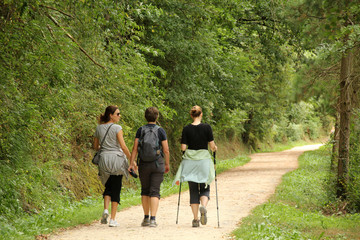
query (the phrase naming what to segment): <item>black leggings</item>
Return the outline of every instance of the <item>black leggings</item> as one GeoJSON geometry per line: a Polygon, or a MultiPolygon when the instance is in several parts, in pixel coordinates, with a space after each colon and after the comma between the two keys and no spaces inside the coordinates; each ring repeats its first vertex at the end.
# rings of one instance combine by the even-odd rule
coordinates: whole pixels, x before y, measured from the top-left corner
{"type": "Polygon", "coordinates": [[[120,203],[120,194],[122,186],[122,179],[123,175],[110,175],[110,176],[105,185],[105,189],[103,194],[104,198],[106,195],[111,197],[111,202],[116,202],[120,203]]]}
{"type": "Polygon", "coordinates": [[[209,200],[210,198],[210,186],[209,184],[206,188],[205,185],[207,184],[203,183],[198,183],[189,181],[188,184],[189,184],[190,200],[190,204],[200,204],[200,197],[205,196],[207,196],[209,200]]]}

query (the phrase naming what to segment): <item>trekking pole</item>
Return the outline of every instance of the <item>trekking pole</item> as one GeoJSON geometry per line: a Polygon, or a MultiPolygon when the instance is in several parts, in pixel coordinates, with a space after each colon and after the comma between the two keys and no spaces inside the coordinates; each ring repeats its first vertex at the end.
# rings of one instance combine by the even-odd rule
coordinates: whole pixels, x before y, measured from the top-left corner
{"type": "Polygon", "coordinates": [[[179,195],[178,198],[178,206],[177,211],[176,224],[178,224],[178,220],[179,210],[180,201],[181,189],[181,184],[182,184],[180,179],[179,195]]]}
{"type": "Polygon", "coordinates": [[[215,173],[215,183],[216,195],[216,199],[217,213],[218,227],[220,227],[219,220],[219,214],[218,199],[217,183],[216,168],[216,152],[213,152],[214,161],[215,173]]]}

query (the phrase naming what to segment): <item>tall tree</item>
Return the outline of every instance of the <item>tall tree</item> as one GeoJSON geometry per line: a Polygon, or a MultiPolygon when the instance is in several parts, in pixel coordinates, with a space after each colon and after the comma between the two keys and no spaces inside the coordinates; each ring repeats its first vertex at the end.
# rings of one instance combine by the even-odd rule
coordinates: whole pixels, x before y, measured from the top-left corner
{"type": "Polygon", "coordinates": [[[338,174],[338,183],[337,196],[339,197],[346,198],[347,189],[349,174],[348,176],[349,168],[349,150],[350,128],[351,104],[351,96],[352,92],[351,87],[351,82],[353,55],[351,49],[347,49],[343,54],[341,61],[340,84],[340,101],[339,112],[340,118],[339,135],[338,174]]]}

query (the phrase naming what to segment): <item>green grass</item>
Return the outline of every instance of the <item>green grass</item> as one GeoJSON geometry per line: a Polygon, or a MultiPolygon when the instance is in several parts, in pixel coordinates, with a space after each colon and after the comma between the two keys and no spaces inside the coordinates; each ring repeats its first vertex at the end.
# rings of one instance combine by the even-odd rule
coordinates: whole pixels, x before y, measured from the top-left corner
{"type": "Polygon", "coordinates": [[[285,175],[282,182],[278,187],[273,197],[265,204],[259,206],[254,209],[251,215],[243,219],[241,226],[236,230],[233,233],[237,239],[324,239],[360,239],[360,214],[354,214],[325,216],[322,211],[329,201],[334,201],[334,194],[328,190],[328,183],[330,176],[328,171],[330,162],[329,153],[325,146],[319,150],[305,153],[299,159],[299,169],[285,175]]]}
{"type": "MultiPolygon", "coordinates": [[[[49,208],[37,214],[19,217],[12,223],[7,222],[6,219],[0,216],[0,239],[34,239],[34,236],[42,234],[46,235],[58,229],[71,227],[81,224],[87,224],[99,219],[103,210],[103,201],[101,196],[96,197],[89,197],[79,202],[75,202],[66,206],[59,206],[59,204],[54,204],[54,208],[49,208]]],[[[121,195],[121,203],[118,208],[118,210],[141,204],[140,191],[140,180],[130,178],[133,188],[123,188],[121,195]]],[[[235,167],[243,165],[251,159],[245,156],[239,156],[233,159],[217,161],[217,174],[235,167]]],[[[161,186],[161,196],[164,197],[178,193],[179,187],[175,185],[172,185],[173,177],[174,176],[166,175],[164,181],[161,186]]],[[[188,189],[187,183],[182,186],[182,192],[188,189]]]]}

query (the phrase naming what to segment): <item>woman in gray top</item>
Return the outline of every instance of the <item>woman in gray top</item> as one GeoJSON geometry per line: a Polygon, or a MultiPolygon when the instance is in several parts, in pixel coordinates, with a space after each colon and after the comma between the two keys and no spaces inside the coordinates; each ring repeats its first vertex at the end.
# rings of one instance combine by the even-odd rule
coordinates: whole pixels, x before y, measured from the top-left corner
{"type": "Polygon", "coordinates": [[[105,111],[105,113],[100,116],[100,124],[97,126],[94,137],[94,142],[93,146],[95,150],[100,150],[100,143],[103,142],[101,149],[100,160],[98,166],[100,179],[105,188],[103,195],[104,199],[104,210],[101,221],[102,224],[107,224],[107,219],[109,215],[108,209],[111,201],[111,213],[109,225],[111,227],[115,227],[119,225],[115,219],[118,204],[120,201],[120,195],[122,184],[122,178],[124,174],[128,178],[128,169],[129,165],[127,159],[130,159],[130,153],[125,143],[123,136],[123,131],[120,125],[116,124],[120,118],[120,112],[117,106],[108,106],[105,111]]]}

